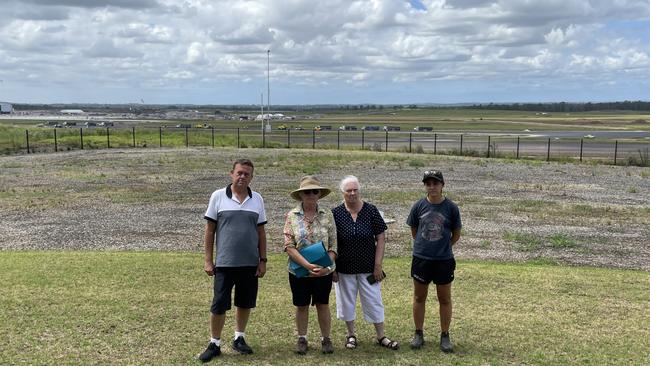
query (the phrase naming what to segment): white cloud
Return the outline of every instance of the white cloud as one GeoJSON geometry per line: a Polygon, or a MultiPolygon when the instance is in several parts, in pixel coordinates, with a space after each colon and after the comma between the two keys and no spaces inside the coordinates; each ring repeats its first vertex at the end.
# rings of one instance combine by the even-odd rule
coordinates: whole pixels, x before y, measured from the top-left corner
{"type": "MultiPolygon", "coordinates": [[[[289,0],[230,1],[224,0],[7,0],[0,15],[0,79],[6,80],[3,87],[16,95],[15,99],[28,98],[30,94],[19,87],[24,74],[41,75],[29,81],[54,88],[60,79],[82,91],[88,83],[101,88],[104,83],[132,90],[177,87],[180,80],[200,88],[249,88],[249,95],[259,95],[266,73],[266,50],[271,48],[271,75],[274,82],[302,87],[325,88],[350,85],[363,86],[370,90],[379,86],[401,88],[403,83],[422,81],[462,80],[474,83],[519,80],[525,85],[528,78],[546,77],[549,83],[561,83],[563,77],[581,78],[587,85],[594,80],[613,80],[634,74],[633,82],[648,82],[650,45],[650,7],[647,0],[619,0],[611,2],[580,0],[521,1],[517,0],[421,0],[424,10],[413,7],[407,0],[333,0],[329,1],[289,0]]],[[[235,93],[221,93],[245,101],[251,97],[235,93]]],[[[53,92],[53,96],[74,94],[53,92]]],[[[342,94],[332,93],[333,100],[342,94]]],[[[190,90],[182,95],[194,96],[190,90]]]]}

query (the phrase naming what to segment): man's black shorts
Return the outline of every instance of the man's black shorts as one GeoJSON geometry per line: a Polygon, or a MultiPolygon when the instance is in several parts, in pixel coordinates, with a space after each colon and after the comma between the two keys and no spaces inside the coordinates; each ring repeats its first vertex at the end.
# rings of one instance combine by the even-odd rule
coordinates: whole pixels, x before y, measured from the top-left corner
{"type": "Polygon", "coordinates": [[[292,293],[293,306],[303,306],[321,304],[328,304],[332,286],[332,281],[333,275],[331,274],[321,277],[305,277],[299,278],[289,272],[289,280],[292,293]]]}
{"type": "Polygon", "coordinates": [[[428,284],[432,282],[437,285],[445,285],[451,283],[454,279],[454,272],[456,267],[456,263],[454,258],[443,260],[431,260],[414,257],[413,256],[411,270],[411,277],[415,280],[423,284],[428,284]]]}
{"type": "Polygon", "coordinates": [[[258,277],[255,275],[258,267],[215,267],[214,278],[214,295],[211,310],[213,314],[220,315],[231,309],[232,298],[231,300],[233,286],[235,290],[235,298],[234,303],[236,307],[248,309],[255,308],[258,289],[258,277]]]}

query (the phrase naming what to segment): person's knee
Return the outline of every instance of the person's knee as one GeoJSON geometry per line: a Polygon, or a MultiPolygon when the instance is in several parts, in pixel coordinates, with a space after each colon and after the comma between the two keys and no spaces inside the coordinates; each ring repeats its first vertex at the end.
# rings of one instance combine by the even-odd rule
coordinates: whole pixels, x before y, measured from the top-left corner
{"type": "Polygon", "coordinates": [[[438,299],[439,304],[442,306],[451,306],[452,304],[451,296],[439,296],[438,299]]]}
{"type": "Polygon", "coordinates": [[[309,305],[305,305],[307,306],[297,306],[296,309],[297,312],[308,312],[309,310],[309,305]]]}
{"type": "Polygon", "coordinates": [[[415,303],[420,304],[424,303],[426,302],[427,296],[426,294],[414,294],[413,299],[415,303]]]}

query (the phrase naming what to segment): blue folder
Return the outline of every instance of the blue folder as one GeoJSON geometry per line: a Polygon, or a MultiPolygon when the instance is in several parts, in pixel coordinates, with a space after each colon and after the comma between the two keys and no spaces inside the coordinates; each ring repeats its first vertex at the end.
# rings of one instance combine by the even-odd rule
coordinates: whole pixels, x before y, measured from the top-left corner
{"type": "MultiPolygon", "coordinates": [[[[322,241],[320,241],[315,243],[308,246],[304,247],[299,250],[300,254],[310,263],[318,265],[322,267],[326,267],[333,264],[330,258],[322,241]]],[[[310,274],[308,270],[292,260],[290,260],[290,268],[298,278],[306,277],[310,274]]]]}

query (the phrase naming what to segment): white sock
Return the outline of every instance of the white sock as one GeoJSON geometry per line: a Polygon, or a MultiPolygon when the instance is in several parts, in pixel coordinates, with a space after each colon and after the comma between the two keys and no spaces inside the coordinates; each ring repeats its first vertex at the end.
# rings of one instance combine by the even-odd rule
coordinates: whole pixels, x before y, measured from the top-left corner
{"type": "Polygon", "coordinates": [[[302,338],[306,340],[304,341],[307,341],[307,335],[299,335],[298,338],[302,338]]]}
{"type": "Polygon", "coordinates": [[[211,338],[210,343],[214,343],[215,345],[220,346],[220,339],[218,338],[211,338]]]}
{"type": "Polygon", "coordinates": [[[245,337],[245,333],[243,332],[235,331],[234,339],[236,339],[240,337],[246,338],[245,337]]]}

